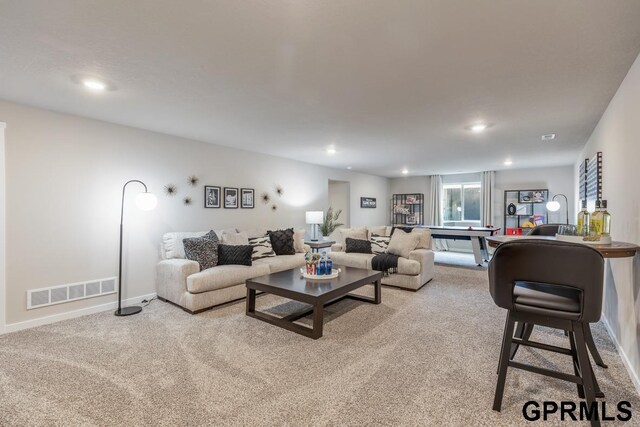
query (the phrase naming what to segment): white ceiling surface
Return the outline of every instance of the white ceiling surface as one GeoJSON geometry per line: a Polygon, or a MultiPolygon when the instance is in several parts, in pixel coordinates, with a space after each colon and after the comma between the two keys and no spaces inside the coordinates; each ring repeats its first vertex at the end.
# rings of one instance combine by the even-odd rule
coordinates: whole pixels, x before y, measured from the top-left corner
{"type": "Polygon", "coordinates": [[[398,176],[404,166],[413,174],[450,173],[504,168],[503,160],[513,158],[513,167],[572,164],[640,50],[640,1],[636,0],[485,0],[395,1],[383,0],[200,0],[72,1],[0,0],[0,98],[50,109],[190,138],[335,167],[346,168],[387,176],[398,176]],[[101,95],[90,94],[72,82],[72,74],[95,75],[115,83],[117,90],[101,95]],[[463,129],[479,119],[494,125],[480,136],[463,129]],[[549,133],[558,134],[555,143],[541,143],[540,136],[549,133]],[[331,157],[324,149],[334,143],[338,152],[331,157]]]}

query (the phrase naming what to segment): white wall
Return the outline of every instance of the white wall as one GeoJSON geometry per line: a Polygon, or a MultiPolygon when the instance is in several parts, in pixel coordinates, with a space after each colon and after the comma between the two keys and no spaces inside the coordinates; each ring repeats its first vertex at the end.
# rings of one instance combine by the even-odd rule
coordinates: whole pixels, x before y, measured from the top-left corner
{"type": "Polygon", "coordinates": [[[6,248],[6,241],[5,194],[5,136],[4,138],[6,125],[4,122],[0,122],[0,333],[4,332],[5,320],[5,279],[6,267],[5,260],[6,248]]]}
{"type": "Polygon", "coordinates": [[[332,207],[334,212],[341,210],[342,212],[337,222],[345,224],[332,233],[331,237],[335,239],[340,228],[350,227],[350,215],[351,207],[350,186],[349,182],[330,180],[328,184],[328,206],[332,207]]]}
{"type": "MultiPolygon", "coordinates": [[[[504,227],[504,190],[549,189],[550,198],[559,193],[566,195],[569,203],[569,222],[575,224],[575,197],[574,184],[575,178],[573,166],[562,166],[558,167],[548,167],[529,169],[512,169],[496,171],[495,186],[496,196],[493,204],[494,218],[492,224],[500,228],[504,227]]],[[[566,223],[566,214],[564,198],[560,197],[561,209],[556,212],[549,212],[548,223],[566,223]]]]}
{"type": "Polygon", "coordinates": [[[329,179],[349,181],[351,190],[351,225],[387,224],[389,179],[298,162],[52,112],[0,101],[0,121],[6,122],[7,251],[6,256],[7,324],[18,322],[106,303],[116,299],[113,295],[26,311],[26,290],[112,276],[118,272],[118,230],[122,184],[129,179],[141,179],[158,196],[159,202],[155,211],[143,212],[135,208],[134,198],[139,189],[133,186],[128,187],[125,217],[123,299],[155,292],[155,268],[162,234],[169,231],[188,230],[208,230],[214,228],[264,226],[271,227],[304,226],[304,211],[309,210],[326,210],[328,204],[327,185],[329,179]],[[266,206],[257,200],[255,209],[203,209],[203,185],[255,188],[257,199],[261,193],[270,192],[273,202],[266,206]],[[359,209],[359,195],[378,197],[378,209],[359,209]],[[170,183],[178,185],[178,195],[170,198],[163,193],[163,187],[170,183]],[[189,175],[197,175],[201,180],[195,188],[186,184],[189,175]],[[281,199],[273,191],[277,184],[285,189],[281,199]],[[193,205],[185,206],[181,200],[186,196],[192,197],[193,205]],[[272,203],[279,208],[271,211],[272,203]]]}
{"type": "MultiPolygon", "coordinates": [[[[598,151],[603,151],[603,198],[608,200],[608,210],[612,216],[612,238],[616,240],[640,244],[640,168],[638,162],[640,158],[640,128],[637,123],[640,112],[640,56],[634,64],[609,105],[576,162],[574,174],[576,178],[580,164],[585,158],[590,158],[598,151]]],[[[640,373],[640,254],[633,258],[607,260],[603,316],[614,338],[619,344],[623,359],[627,364],[639,392],[640,384],[638,377],[640,373]]],[[[578,195],[578,180],[574,178],[574,195],[578,195]]]]}

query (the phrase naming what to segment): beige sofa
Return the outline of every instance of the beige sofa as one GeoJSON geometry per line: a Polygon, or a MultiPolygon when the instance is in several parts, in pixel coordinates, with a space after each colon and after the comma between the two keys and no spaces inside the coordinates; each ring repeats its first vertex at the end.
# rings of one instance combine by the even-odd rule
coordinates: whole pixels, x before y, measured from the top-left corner
{"type": "MultiPolygon", "coordinates": [[[[186,311],[193,314],[206,310],[212,307],[246,297],[245,280],[268,274],[303,266],[305,262],[304,257],[309,248],[303,244],[303,240],[296,245],[302,250],[294,255],[283,255],[255,260],[251,266],[235,265],[224,265],[214,267],[201,271],[198,262],[186,259],[182,241],[184,238],[199,237],[208,232],[173,232],[164,234],[161,246],[161,261],[157,264],[156,273],[156,281],[157,293],[159,299],[173,303],[181,307],[186,311]]],[[[266,234],[266,229],[245,230],[248,237],[258,237],[266,234]]],[[[242,230],[230,229],[226,230],[215,230],[220,239],[221,244],[225,244],[224,238],[225,234],[242,230]]]]}
{"type": "MultiPolygon", "coordinates": [[[[425,232],[429,233],[428,243],[425,248],[416,249],[411,251],[408,258],[400,257],[398,261],[398,269],[397,273],[383,276],[382,284],[416,291],[434,277],[434,253],[431,246],[430,230],[425,229],[425,232]]],[[[336,265],[342,265],[350,267],[371,269],[371,261],[375,254],[349,253],[344,252],[344,238],[339,238],[339,241],[331,247],[331,251],[328,255],[336,265]]],[[[391,227],[387,226],[381,226],[379,227],[363,227],[366,231],[368,238],[373,234],[384,235],[391,235],[391,227]]]]}

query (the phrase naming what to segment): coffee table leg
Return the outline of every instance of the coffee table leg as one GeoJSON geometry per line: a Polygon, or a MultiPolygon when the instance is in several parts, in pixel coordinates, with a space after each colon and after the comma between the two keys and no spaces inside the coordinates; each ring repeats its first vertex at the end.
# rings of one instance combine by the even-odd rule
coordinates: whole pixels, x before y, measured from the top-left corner
{"type": "Polygon", "coordinates": [[[311,338],[316,339],[322,337],[323,333],[323,323],[324,305],[321,303],[315,303],[313,310],[313,327],[312,334],[311,338]]]}
{"type": "Polygon", "coordinates": [[[380,304],[381,302],[381,280],[376,280],[374,283],[374,293],[375,291],[374,299],[374,303],[376,304],[380,304]]]}
{"type": "Polygon", "coordinates": [[[256,294],[256,290],[255,289],[247,288],[246,309],[246,313],[254,313],[255,311],[256,294]]]}

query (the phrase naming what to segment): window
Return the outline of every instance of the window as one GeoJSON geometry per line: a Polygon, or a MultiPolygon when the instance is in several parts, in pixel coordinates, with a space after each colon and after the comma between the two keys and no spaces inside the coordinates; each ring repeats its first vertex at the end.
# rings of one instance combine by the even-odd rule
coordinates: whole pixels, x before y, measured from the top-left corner
{"type": "Polygon", "coordinates": [[[449,184],[443,185],[443,222],[473,222],[480,223],[480,214],[481,186],[479,182],[469,182],[471,183],[449,184]]]}

